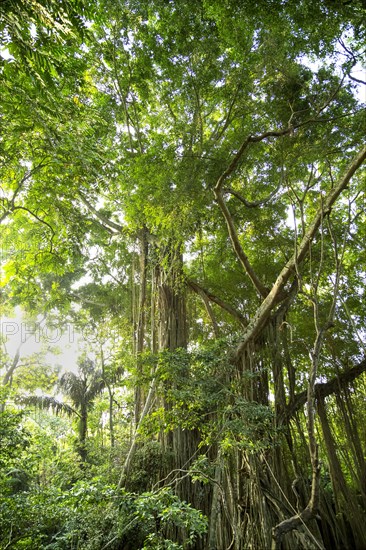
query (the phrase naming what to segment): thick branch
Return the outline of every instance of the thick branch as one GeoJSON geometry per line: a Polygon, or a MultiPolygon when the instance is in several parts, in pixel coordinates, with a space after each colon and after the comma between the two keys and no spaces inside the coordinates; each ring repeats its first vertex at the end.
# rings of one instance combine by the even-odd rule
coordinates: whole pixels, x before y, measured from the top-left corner
{"type": "Polygon", "coordinates": [[[347,186],[353,175],[366,159],[366,145],[355,157],[337,184],[331,190],[328,195],[323,201],[301,242],[291,259],[286,264],[280,273],[269,294],[263,301],[250,323],[236,352],[237,357],[239,357],[249,342],[256,338],[266,322],[271,311],[278,301],[280,295],[291,276],[296,273],[296,269],[308,254],[310,245],[323,220],[324,216],[330,213],[332,207],[342,192],[347,186]]]}
{"type": "Polygon", "coordinates": [[[0,217],[0,224],[12,213],[12,209],[6,209],[0,217]]]}
{"type": "Polygon", "coordinates": [[[262,206],[271,200],[277,192],[278,188],[267,197],[263,199],[260,199],[256,201],[249,201],[243,197],[240,193],[235,190],[231,188],[224,188],[222,193],[228,193],[234,196],[247,207],[250,208],[254,208],[260,206],[262,206]]]}
{"type": "Polygon", "coordinates": [[[106,303],[101,301],[93,300],[82,295],[74,292],[69,292],[68,295],[69,298],[77,303],[86,304],[90,304],[99,307],[104,308],[106,307],[106,303]]]}
{"type": "Polygon", "coordinates": [[[187,281],[187,284],[191,289],[202,297],[205,295],[207,299],[214,303],[218,305],[241,323],[242,326],[246,327],[248,324],[247,320],[236,310],[232,306],[228,304],[220,298],[216,296],[207,290],[197,283],[192,281],[187,281]]]}
{"type": "Polygon", "coordinates": [[[259,293],[264,299],[267,296],[269,291],[256,274],[251,264],[240,243],[232,217],[223,197],[225,191],[223,187],[224,183],[237,167],[243,155],[250,143],[260,142],[271,137],[279,137],[290,133],[294,129],[291,127],[285,129],[276,131],[270,131],[254,136],[251,135],[247,137],[241,146],[228,167],[220,176],[214,188],[214,195],[225,219],[233,248],[238,258],[253,284],[259,293]]]}
{"type": "Polygon", "coordinates": [[[366,85],[366,81],[359,79],[353,76],[349,73],[348,72],[348,76],[351,80],[361,84],[366,85]]]}
{"type": "Polygon", "coordinates": [[[227,226],[230,239],[235,252],[246,273],[247,273],[253,284],[263,298],[267,296],[269,291],[265,285],[261,281],[255,272],[251,264],[240,243],[234,223],[228,208],[223,197],[222,192],[217,192],[215,188],[215,197],[224,216],[227,226]]]}
{"type": "Polygon", "coordinates": [[[93,206],[79,190],[78,194],[82,201],[93,214],[108,227],[120,233],[121,232],[123,231],[123,226],[120,225],[114,222],[105,216],[100,212],[93,207],[93,206]]]}
{"type": "MultiPolygon", "coordinates": [[[[283,536],[287,533],[296,529],[301,526],[305,524],[315,517],[315,510],[311,509],[308,505],[302,512],[291,517],[283,521],[276,525],[272,532],[273,540],[272,550],[278,550],[281,546],[281,541],[283,536]]],[[[323,546],[318,543],[319,548],[323,549],[323,546]]]]}
{"type": "MultiPolygon", "coordinates": [[[[328,382],[315,384],[314,392],[317,400],[322,399],[339,391],[340,389],[353,381],[366,371],[366,357],[357,365],[349,369],[347,369],[343,372],[330,380],[328,382]]],[[[295,395],[294,398],[287,407],[286,416],[290,418],[303,406],[304,406],[307,400],[307,389],[295,395]]]]}
{"type": "Polygon", "coordinates": [[[271,137],[280,137],[292,133],[295,127],[291,127],[276,131],[270,131],[254,136],[251,135],[247,137],[241,146],[230,164],[226,170],[222,174],[219,178],[215,186],[215,192],[221,193],[223,185],[226,180],[234,171],[238,165],[243,155],[247,148],[250,143],[255,143],[260,142],[271,137]]]}
{"type": "Polygon", "coordinates": [[[17,349],[10,367],[6,372],[3,378],[2,384],[5,386],[6,385],[12,380],[12,377],[16,369],[19,365],[20,353],[20,349],[22,344],[20,344],[17,349]]]}
{"type": "Polygon", "coordinates": [[[210,301],[204,290],[200,289],[197,290],[197,291],[204,303],[205,308],[208,315],[211,321],[215,336],[216,337],[220,336],[219,335],[219,329],[213,309],[212,309],[210,301]]]}

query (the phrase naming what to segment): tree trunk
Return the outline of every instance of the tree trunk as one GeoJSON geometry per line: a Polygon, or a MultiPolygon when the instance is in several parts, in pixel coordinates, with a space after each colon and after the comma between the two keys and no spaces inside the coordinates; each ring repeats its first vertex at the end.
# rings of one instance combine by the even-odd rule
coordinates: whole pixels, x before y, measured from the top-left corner
{"type": "Polygon", "coordinates": [[[350,444],[350,451],[352,450],[356,472],[355,480],[358,486],[364,510],[366,507],[366,463],[355,419],[349,389],[345,387],[342,394],[336,394],[336,399],[337,405],[342,414],[345,425],[347,437],[350,444]]]}
{"type": "Polygon", "coordinates": [[[354,495],[350,492],[343,474],[336,452],[336,448],[327,417],[324,400],[320,399],[318,402],[318,412],[321,423],[324,440],[326,446],[329,463],[330,472],[333,488],[337,512],[340,516],[344,515],[349,523],[354,539],[353,549],[362,550],[366,547],[366,533],[363,527],[364,519],[359,509],[354,495]]]}
{"type": "Polygon", "coordinates": [[[115,444],[114,426],[113,413],[113,397],[114,397],[112,389],[110,385],[106,383],[107,391],[108,389],[109,403],[109,422],[110,438],[110,442],[111,448],[114,448],[115,444]]]}
{"type": "MultiPolygon", "coordinates": [[[[140,276],[137,326],[136,347],[136,355],[137,373],[139,379],[142,375],[141,354],[144,350],[145,344],[146,318],[147,286],[148,256],[148,250],[147,231],[145,227],[139,234],[139,259],[140,267],[139,272],[140,276]]],[[[143,390],[140,380],[138,380],[135,387],[135,396],[134,400],[135,410],[135,427],[139,424],[144,401],[143,390]]]]}
{"type": "Polygon", "coordinates": [[[186,300],[183,282],[182,270],[182,258],[172,258],[173,264],[168,275],[163,269],[157,269],[158,307],[158,313],[159,317],[158,324],[158,347],[159,351],[167,349],[171,351],[180,348],[187,348],[187,342],[186,300]]]}
{"type": "Polygon", "coordinates": [[[86,405],[81,405],[80,411],[80,415],[78,423],[78,451],[83,462],[85,462],[87,457],[86,443],[88,424],[88,413],[86,405]]]}

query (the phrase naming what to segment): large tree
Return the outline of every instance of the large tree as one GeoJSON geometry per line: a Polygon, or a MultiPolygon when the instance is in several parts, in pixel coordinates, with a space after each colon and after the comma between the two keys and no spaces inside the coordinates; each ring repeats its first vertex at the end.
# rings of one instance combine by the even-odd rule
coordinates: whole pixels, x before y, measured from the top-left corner
{"type": "Polygon", "coordinates": [[[65,308],[77,302],[99,318],[101,305],[129,326],[135,410],[130,450],[124,459],[121,483],[125,483],[144,433],[157,440],[169,458],[151,474],[155,482],[174,484],[177,492],[209,516],[209,531],[202,548],[252,548],[364,547],[366,543],[360,524],[365,505],[364,440],[358,419],[365,366],[362,328],[365,318],[362,258],[365,232],[364,105],[360,99],[365,42],[363,2],[288,2],[280,7],[271,2],[213,2],[176,1],[97,2],[86,40],[77,32],[60,72],[54,69],[55,91],[38,97],[28,74],[6,65],[3,117],[8,123],[3,143],[3,184],[1,220],[4,224],[4,295],[26,307],[65,308]],[[75,280],[86,272],[94,282],[76,290],[75,280]],[[330,476],[332,497],[325,482],[330,476]]]}

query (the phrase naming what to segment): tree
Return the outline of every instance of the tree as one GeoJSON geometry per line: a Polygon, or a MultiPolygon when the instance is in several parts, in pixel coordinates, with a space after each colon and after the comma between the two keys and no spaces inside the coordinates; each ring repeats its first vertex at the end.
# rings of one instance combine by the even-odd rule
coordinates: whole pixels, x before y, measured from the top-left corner
{"type": "Polygon", "coordinates": [[[105,385],[103,380],[101,371],[96,371],[93,363],[90,359],[86,358],[79,362],[78,369],[78,374],[71,372],[67,372],[60,378],[60,387],[70,399],[78,413],[78,451],[85,462],[87,454],[86,447],[86,442],[88,423],[88,413],[97,395],[104,389],[105,385]]]}
{"type": "MultiPolygon", "coordinates": [[[[56,116],[47,99],[37,105],[25,74],[16,77],[32,100],[16,109],[9,93],[3,111],[10,128],[5,143],[3,215],[6,251],[17,234],[15,250],[4,262],[6,292],[11,301],[63,308],[83,305],[98,320],[105,303],[106,317],[123,318],[133,381],[135,413],[129,452],[120,460],[125,465],[120,484],[126,483],[140,440],[154,439],[171,458],[151,473],[158,483],[169,485],[209,517],[209,530],[201,548],[348,546],[362,548],[365,544],[356,492],[363,494],[363,441],[359,420],[365,347],[362,340],[364,277],[360,262],[366,225],[364,215],[364,106],[355,93],[361,83],[354,71],[363,58],[365,38],[363,2],[288,2],[277,11],[271,2],[198,2],[193,13],[191,2],[100,2],[90,30],[93,38],[65,62],[65,87],[57,96],[60,107],[56,116]],[[31,120],[29,105],[35,105],[40,122],[23,132],[19,117],[31,120]],[[336,449],[335,440],[341,441],[336,420],[342,419],[349,448],[336,449]],[[87,272],[93,281],[75,288],[78,277],[87,272]],[[337,510],[333,510],[326,480],[329,474],[337,510]],[[18,160],[9,154],[17,135],[18,160]],[[72,83],[73,70],[81,79],[77,87],[72,83]],[[23,241],[30,242],[25,254],[20,252],[23,241]],[[41,297],[39,285],[48,290],[41,297]]],[[[86,373],[78,380],[69,372],[65,387],[80,390],[77,405],[84,423],[79,434],[85,434],[86,373]]],[[[184,529],[175,527],[169,538],[184,543],[184,529]]]]}

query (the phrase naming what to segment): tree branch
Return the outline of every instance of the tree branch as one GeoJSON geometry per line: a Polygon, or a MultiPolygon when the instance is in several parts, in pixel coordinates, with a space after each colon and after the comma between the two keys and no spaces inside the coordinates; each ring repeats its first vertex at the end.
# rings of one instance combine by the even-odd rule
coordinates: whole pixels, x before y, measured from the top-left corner
{"type": "Polygon", "coordinates": [[[246,327],[248,324],[247,320],[236,310],[232,306],[228,304],[223,300],[210,292],[197,283],[193,281],[188,280],[187,285],[195,292],[199,295],[205,300],[203,297],[204,296],[210,301],[218,305],[241,323],[242,326],[246,327]]]}
{"type": "MultiPolygon", "coordinates": [[[[315,384],[314,390],[316,399],[322,399],[339,391],[339,389],[352,382],[360,376],[366,371],[366,357],[359,364],[346,370],[327,382],[315,384]]],[[[307,389],[294,396],[293,400],[288,405],[285,414],[287,418],[291,418],[301,407],[305,405],[307,398],[307,389]]]]}
{"type": "Polygon", "coordinates": [[[249,342],[255,339],[266,322],[271,311],[278,301],[281,294],[286,284],[292,275],[296,273],[296,268],[305,259],[308,254],[310,245],[325,216],[330,214],[332,207],[344,189],[345,189],[358,168],[362,165],[366,158],[366,146],[364,146],[360,152],[356,155],[337,184],[330,191],[328,195],[323,201],[301,242],[291,259],[286,264],[278,276],[270,292],[266,297],[250,322],[236,351],[237,358],[239,358],[249,342]]]}
{"type": "Polygon", "coordinates": [[[243,155],[250,143],[255,143],[260,142],[271,137],[280,137],[291,133],[295,129],[293,127],[275,131],[268,131],[258,135],[249,135],[244,141],[228,167],[222,174],[217,181],[214,189],[216,193],[221,193],[223,185],[226,180],[234,171],[238,165],[243,155]]]}
{"type": "MultiPolygon", "coordinates": [[[[315,511],[309,505],[300,513],[295,515],[290,518],[284,520],[277,525],[273,528],[272,533],[273,541],[272,550],[276,550],[280,548],[283,535],[305,524],[315,517],[315,511]]],[[[325,548],[317,541],[316,541],[319,548],[322,550],[325,548]]]]}
{"type": "Polygon", "coordinates": [[[230,239],[236,255],[252,282],[254,286],[262,297],[265,298],[268,294],[269,290],[261,281],[255,272],[249,260],[240,243],[236,229],[230,212],[224,200],[222,191],[217,193],[215,189],[215,196],[226,222],[230,239]]]}
{"type": "Polygon", "coordinates": [[[82,201],[92,213],[108,227],[119,233],[123,232],[124,227],[114,222],[105,216],[100,212],[94,208],[92,204],[88,201],[84,195],[83,195],[79,190],[78,195],[82,201]]]}
{"type": "Polygon", "coordinates": [[[240,243],[236,229],[231,215],[223,196],[225,192],[223,186],[228,177],[232,174],[237,167],[243,155],[250,143],[254,143],[262,141],[271,137],[279,137],[293,132],[293,127],[275,131],[269,131],[255,136],[249,135],[244,141],[228,167],[220,176],[214,188],[214,192],[215,198],[222,212],[226,222],[230,239],[234,250],[240,262],[260,295],[264,298],[268,295],[269,290],[261,281],[255,272],[249,260],[240,243]]]}
{"type": "Polygon", "coordinates": [[[221,138],[228,127],[231,121],[230,118],[239,92],[240,88],[238,85],[237,87],[232,100],[229,106],[229,108],[226,116],[217,123],[215,131],[213,133],[213,137],[215,141],[217,141],[221,138]],[[221,129],[219,130],[220,126],[223,122],[224,123],[221,129]]]}
{"type": "Polygon", "coordinates": [[[52,234],[50,242],[50,250],[52,253],[53,245],[53,240],[55,236],[55,232],[53,228],[48,222],[41,218],[36,214],[28,208],[21,206],[15,206],[11,209],[14,211],[18,210],[22,210],[28,213],[32,216],[38,221],[48,227],[52,234]]]}
{"type": "Polygon", "coordinates": [[[22,189],[26,181],[34,174],[49,164],[42,160],[39,164],[27,172],[25,174],[14,191],[11,200],[4,197],[2,198],[3,204],[7,203],[7,208],[6,206],[4,212],[0,218],[0,224],[17,208],[21,207],[15,207],[15,200],[17,196],[22,189]]]}
{"type": "Polygon", "coordinates": [[[249,208],[253,208],[264,205],[265,204],[271,200],[277,192],[278,188],[267,197],[263,199],[260,199],[256,201],[249,201],[243,197],[240,193],[235,190],[231,188],[223,188],[222,192],[224,194],[228,193],[234,196],[247,207],[249,208]]]}
{"type": "Polygon", "coordinates": [[[202,299],[203,300],[206,311],[211,321],[215,337],[219,337],[219,329],[214,312],[211,306],[210,301],[207,295],[202,289],[198,288],[197,292],[202,299]]]}
{"type": "MultiPolygon", "coordinates": [[[[2,385],[4,386],[11,383],[13,375],[16,369],[21,366],[19,363],[21,353],[21,349],[24,344],[27,343],[30,338],[34,336],[35,332],[29,331],[25,338],[22,338],[17,348],[11,364],[8,370],[6,371],[2,381],[2,385]]],[[[48,315],[44,314],[41,320],[34,325],[40,329],[41,325],[48,315]]]]}

